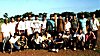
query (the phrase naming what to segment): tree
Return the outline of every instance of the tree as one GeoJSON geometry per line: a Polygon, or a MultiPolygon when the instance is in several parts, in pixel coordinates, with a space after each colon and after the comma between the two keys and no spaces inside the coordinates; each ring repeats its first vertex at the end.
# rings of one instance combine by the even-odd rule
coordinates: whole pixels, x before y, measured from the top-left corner
{"type": "Polygon", "coordinates": [[[76,14],[73,12],[62,12],[62,16],[65,17],[69,17],[70,15],[73,16],[76,14]]]}
{"type": "Polygon", "coordinates": [[[88,12],[84,12],[85,18],[86,18],[90,17],[90,13],[88,12]]]}
{"type": "Polygon", "coordinates": [[[100,10],[97,10],[95,11],[96,17],[100,17],[100,10]]]}
{"type": "Polygon", "coordinates": [[[43,14],[41,13],[39,13],[39,18],[42,18],[43,14]]]}
{"type": "Polygon", "coordinates": [[[77,18],[81,18],[81,15],[85,13],[84,12],[80,12],[78,13],[77,14],[77,18]]]}
{"type": "Polygon", "coordinates": [[[47,16],[47,13],[43,12],[45,13],[42,14],[47,16]]]}
{"type": "Polygon", "coordinates": [[[31,12],[27,12],[22,15],[24,17],[28,17],[30,14],[33,18],[34,14],[31,12]]]}
{"type": "Polygon", "coordinates": [[[3,23],[4,21],[4,19],[2,18],[0,18],[0,23],[3,23]]]}
{"type": "Polygon", "coordinates": [[[8,18],[8,13],[5,13],[3,16],[6,18],[8,18]]]}

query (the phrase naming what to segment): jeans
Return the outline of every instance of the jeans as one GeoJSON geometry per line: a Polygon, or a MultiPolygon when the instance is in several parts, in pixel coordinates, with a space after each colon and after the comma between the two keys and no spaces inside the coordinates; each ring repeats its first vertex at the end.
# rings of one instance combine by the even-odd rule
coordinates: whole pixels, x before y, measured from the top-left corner
{"type": "Polygon", "coordinates": [[[6,43],[9,41],[10,37],[8,36],[6,37],[4,37],[3,42],[3,52],[5,49],[6,43]]]}
{"type": "Polygon", "coordinates": [[[70,44],[69,39],[68,38],[64,38],[64,44],[63,42],[64,47],[68,47],[70,44]]]}
{"type": "Polygon", "coordinates": [[[73,37],[73,41],[71,42],[74,44],[72,44],[74,48],[76,48],[78,41],[77,37],[73,37]]]}
{"type": "Polygon", "coordinates": [[[56,49],[61,49],[63,44],[61,43],[57,43],[59,44],[55,44],[54,47],[56,49]]]}
{"type": "Polygon", "coordinates": [[[11,50],[12,52],[12,47],[13,49],[12,45],[18,50],[20,50],[20,47],[16,44],[18,43],[12,43],[10,47],[11,48],[10,52],[11,50]]]}

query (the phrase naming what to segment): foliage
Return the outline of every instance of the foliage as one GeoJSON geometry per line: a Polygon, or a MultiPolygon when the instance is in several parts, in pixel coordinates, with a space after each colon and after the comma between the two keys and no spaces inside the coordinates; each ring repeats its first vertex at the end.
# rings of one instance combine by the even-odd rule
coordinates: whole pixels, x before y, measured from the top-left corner
{"type": "Polygon", "coordinates": [[[4,21],[4,19],[2,18],[0,18],[0,23],[3,23],[4,21]]]}
{"type": "Polygon", "coordinates": [[[8,18],[8,13],[5,13],[3,16],[6,18],[8,18]]]}
{"type": "MultiPolygon", "coordinates": [[[[97,10],[93,12],[78,12],[77,15],[78,18],[81,18],[81,15],[84,14],[86,19],[87,18],[88,18],[92,16],[92,14],[94,14],[95,13],[97,18],[100,17],[100,9],[98,10],[97,10]]],[[[21,17],[28,17],[30,14],[33,18],[35,15],[35,14],[31,12],[27,12],[22,15],[17,15],[13,16],[15,17],[15,19],[20,16],[21,17]]],[[[73,12],[69,12],[65,11],[67,12],[62,12],[62,14],[61,12],[62,17],[67,17],[76,15],[77,14],[73,12]]],[[[42,18],[43,15],[46,15],[47,17],[47,13],[45,12],[43,13],[39,13],[39,18],[42,18]]],[[[9,18],[8,15],[8,13],[6,13],[3,15],[5,18],[9,18]]],[[[54,15],[55,14],[59,15],[60,13],[54,12],[56,13],[50,14],[50,17],[54,15]]],[[[1,18],[0,21],[1,22],[3,22],[1,18]]]]}

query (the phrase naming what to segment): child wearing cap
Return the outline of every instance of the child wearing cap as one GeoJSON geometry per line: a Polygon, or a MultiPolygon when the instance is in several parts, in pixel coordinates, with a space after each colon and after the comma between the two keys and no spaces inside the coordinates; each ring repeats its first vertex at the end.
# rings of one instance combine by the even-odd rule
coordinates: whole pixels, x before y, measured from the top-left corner
{"type": "Polygon", "coordinates": [[[54,39],[54,49],[51,50],[54,51],[58,52],[61,47],[62,47],[63,41],[62,34],[60,32],[57,37],[57,38],[54,39]]]}

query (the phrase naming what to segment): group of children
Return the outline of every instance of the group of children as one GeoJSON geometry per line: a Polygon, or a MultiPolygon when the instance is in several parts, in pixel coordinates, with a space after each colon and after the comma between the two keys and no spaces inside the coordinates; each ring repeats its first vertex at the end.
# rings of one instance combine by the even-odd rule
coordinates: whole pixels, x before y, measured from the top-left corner
{"type": "Polygon", "coordinates": [[[13,17],[11,17],[10,21],[8,24],[8,19],[4,19],[4,23],[1,25],[1,29],[3,42],[3,52],[4,54],[6,49],[6,45],[11,54],[14,48],[15,49],[19,51],[23,50],[24,49],[31,49],[35,50],[46,49],[50,51],[54,51],[58,52],[61,49],[67,50],[65,49],[69,48],[73,50],[76,50],[78,48],[84,50],[89,48],[93,48],[91,49],[95,50],[97,40],[97,32],[99,24],[98,20],[95,18],[95,14],[93,14],[93,16],[91,20],[89,20],[90,24],[87,24],[87,19],[83,17],[85,16],[83,15],[82,14],[82,19],[78,19],[77,20],[76,15],[68,17],[65,17],[65,19],[63,19],[62,15],[58,15],[58,17],[57,17],[56,13],[55,15],[50,17],[51,18],[47,20],[46,17],[46,15],[43,15],[42,20],[43,21],[38,20],[38,15],[36,15],[34,20],[32,20],[32,16],[30,15],[28,16],[28,20],[26,20],[26,17],[23,17],[21,20],[21,17],[18,17],[15,22],[15,18],[13,17]],[[88,30],[87,28],[88,26],[88,30]],[[94,33],[95,31],[96,33],[94,33]]]}

